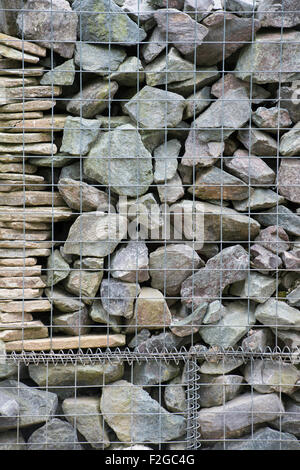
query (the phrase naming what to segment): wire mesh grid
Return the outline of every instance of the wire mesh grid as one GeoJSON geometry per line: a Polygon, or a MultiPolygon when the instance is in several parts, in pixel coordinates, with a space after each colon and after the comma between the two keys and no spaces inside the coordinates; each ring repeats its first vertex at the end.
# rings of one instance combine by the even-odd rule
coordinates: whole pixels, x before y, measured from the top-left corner
{"type": "Polygon", "coordinates": [[[217,449],[299,449],[299,357],[300,255],[299,188],[300,10],[298,0],[26,0],[0,0],[0,314],[0,449],[139,449],[152,450],[217,449]]]}

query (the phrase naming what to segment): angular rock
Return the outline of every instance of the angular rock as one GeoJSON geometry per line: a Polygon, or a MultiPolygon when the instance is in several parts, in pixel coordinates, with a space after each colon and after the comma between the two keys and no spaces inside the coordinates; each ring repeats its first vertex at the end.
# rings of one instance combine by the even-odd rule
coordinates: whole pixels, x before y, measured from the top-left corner
{"type": "Polygon", "coordinates": [[[179,82],[170,83],[168,86],[168,90],[183,95],[181,96],[188,97],[192,93],[201,88],[214,82],[218,79],[220,75],[218,70],[216,66],[209,67],[197,67],[197,70],[195,71],[192,79],[189,79],[179,82]]]}
{"type": "Polygon", "coordinates": [[[250,330],[248,335],[242,342],[242,347],[245,351],[249,350],[255,352],[264,352],[267,347],[272,347],[273,343],[273,340],[271,331],[267,329],[258,329],[256,330],[250,330]]]}
{"type": "Polygon", "coordinates": [[[147,386],[151,385],[160,384],[167,382],[175,377],[180,373],[180,369],[176,364],[171,362],[167,363],[163,362],[158,362],[154,360],[140,363],[135,363],[133,367],[133,383],[136,385],[147,386]]]}
{"type": "Polygon", "coordinates": [[[88,313],[86,308],[82,308],[81,310],[75,312],[62,314],[58,315],[53,315],[52,324],[53,322],[53,328],[54,332],[57,332],[72,336],[80,335],[84,335],[88,333],[90,329],[89,325],[91,323],[89,319],[88,313]]]}
{"type": "Polygon", "coordinates": [[[181,291],[182,301],[186,304],[198,305],[205,300],[210,301],[220,298],[223,290],[226,286],[235,282],[240,281],[246,278],[248,274],[249,262],[248,254],[241,245],[236,245],[223,249],[219,254],[208,260],[205,268],[201,268],[194,274],[185,280],[182,284],[181,291]]]}
{"type": "Polygon", "coordinates": [[[193,117],[195,119],[198,114],[200,113],[211,104],[212,100],[210,97],[210,87],[206,86],[200,90],[195,92],[189,96],[186,100],[186,105],[183,118],[186,119],[193,117]]]}
{"type": "Polygon", "coordinates": [[[281,155],[288,156],[299,156],[300,154],[300,122],[299,122],[295,124],[295,125],[291,130],[283,134],[283,135],[280,140],[280,146],[279,150],[281,155]]]}
{"type": "Polygon", "coordinates": [[[291,328],[293,328],[297,332],[300,328],[300,320],[299,311],[295,308],[291,307],[284,302],[277,300],[274,298],[270,298],[267,302],[257,307],[255,313],[256,318],[260,323],[265,324],[269,327],[277,328],[285,330],[291,328]]]}
{"type": "Polygon", "coordinates": [[[184,7],[183,9],[185,13],[186,13],[192,18],[198,22],[202,22],[200,21],[207,16],[214,8],[214,0],[185,0],[184,3],[184,7]]]}
{"type": "Polygon", "coordinates": [[[70,267],[68,263],[64,259],[61,255],[59,250],[54,250],[53,252],[47,260],[47,286],[53,286],[67,277],[69,273],[70,267]]]}
{"type": "Polygon", "coordinates": [[[263,128],[267,131],[273,133],[277,133],[277,129],[283,129],[291,126],[292,122],[286,109],[282,109],[278,107],[267,108],[263,107],[259,107],[252,115],[252,120],[259,128],[263,128]]]}
{"type": "Polygon", "coordinates": [[[228,73],[213,84],[211,91],[212,95],[216,96],[218,98],[222,97],[225,94],[230,90],[234,90],[239,88],[243,88],[246,92],[248,96],[251,100],[253,104],[258,104],[264,101],[271,96],[270,92],[264,88],[256,84],[249,83],[238,79],[234,73],[228,73]]]}
{"type": "Polygon", "coordinates": [[[260,22],[262,27],[266,27],[289,28],[300,24],[300,17],[299,6],[296,0],[260,0],[257,10],[257,16],[260,22]]]}
{"type": "Polygon", "coordinates": [[[289,270],[293,270],[298,271],[300,268],[300,251],[298,250],[293,250],[289,252],[285,252],[281,255],[283,260],[284,266],[289,270]]]}
{"type": "Polygon", "coordinates": [[[182,343],[182,339],[176,336],[171,332],[167,331],[159,334],[154,334],[149,337],[151,331],[144,329],[137,333],[132,342],[134,341],[134,345],[131,347],[135,347],[135,352],[142,353],[160,352],[169,351],[173,351],[177,349],[182,343]]]}
{"type": "Polygon", "coordinates": [[[84,174],[105,185],[109,185],[113,191],[120,195],[135,197],[144,194],[153,180],[152,165],[152,159],[150,154],[143,144],[139,132],[130,124],[125,124],[112,131],[101,134],[99,138],[93,146],[84,162],[83,168],[84,174]]]}
{"type": "Polygon", "coordinates": [[[113,254],[111,258],[110,271],[112,276],[116,279],[129,282],[143,282],[149,280],[149,268],[148,249],[144,241],[131,241],[124,247],[122,247],[113,254]]]}
{"type": "Polygon", "coordinates": [[[161,203],[165,203],[170,204],[174,203],[178,200],[182,198],[184,195],[184,187],[183,187],[181,179],[178,173],[176,172],[174,176],[164,184],[161,184],[157,185],[158,192],[161,203]]]}
{"type": "Polygon", "coordinates": [[[300,217],[285,206],[279,204],[277,207],[269,209],[265,211],[261,214],[253,216],[262,226],[279,225],[289,234],[297,236],[300,236],[300,217]]]}
{"type": "Polygon", "coordinates": [[[75,79],[75,68],[73,58],[56,67],[52,70],[44,74],[40,82],[41,85],[55,85],[68,86],[72,85],[75,79]]]}
{"type": "Polygon", "coordinates": [[[193,312],[184,318],[183,319],[174,317],[170,326],[170,328],[173,334],[180,337],[185,337],[191,335],[198,332],[200,328],[207,311],[207,306],[208,306],[207,302],[203,302],[195,308],[193,312]]]}
{"type": "Polygon", "coordinates": [[[100,44],[91,44],[83,42],[78,42],[76,45],[74,59],[76,65],[82,70],[95,73],[104,76],[118,69],[119,65],[126,59],[126,53],[124,49],[120,47],[118,47],[100,44]]]}
{"type": "Polygon", "coordinates": [[[18,13],[17,22],[20,33],[27,39],[36,41],[43,46],[56,52],[64,58],[72,58],[74,50],[74,44],[76,40],[77,16],[72,10],[68,2],[64,0],[35,0],[31,0],[26,2],[23,9],[18,13]]]}
{"type": "Polygon", "coordinates": [[[208,307],[207,312],[204,318],[202,323],[205,324],[213,324],[219,322],[226,314],[227,309],[223,306],[219,300],[218,300],[211,302],[208,307]]]}
{"type": "Polygon", "coordinates": [[[175,176],[178,164],[177,158],[178,160],[179,152],[181,147],[181,143],[176,139],[172,139],[157,147],[154,151],[155,164],[154,181],[156,183],[162,183],[173,178],[175,176]]]}
{"type": "Polygon", "coordinates": [[[32,433],[28,440],[28,450],[82,450],[82,446],[78,442],[77,434],[75,429],[68,423],[56,418],[54,418],[32,433]]]}
{"type": "Polygon", "coordinates": [[[178,94],[152,87],[146,86],[135,95],[132,98],[125,106],[125,108],[131,118],[141,126],[145,128],[153,128],[176,127],[182,119],[184,107],[184,98],[178,94]]]}
{"type": "Polygon", "coordinates": [[[200,373],[208,375],[223,375],[236,369],[243,364],[243,359],[236,357],[233,358],[229,356],[223,356],[223,358],[219,360],[207,360],[202,363],[199,368],[200,373]]]}
{"type": "Polygon", "coordinates": [[[261,156],[277,156],[278,150],[278,145],[275,139],[265,132],[255,128],[244,130],[239,130],[238,134],[238,138],[242,143],[249,151],[250,154],[261,156]]]}
{"type": "Polygon", "coordinates": [[[62,312],[73,312],[78,310],[84,307],[84,303],[79,299],[72,296],[68,293],[63,290],[59,287],[49,288],[45,289],[45,293],[49,300],[56,308],[62,312]]]}
{"type": "Polygon", "coordinates": [[[267,422],[271,422],[280,416],[284,409],[280,399],[275,393],[262,395],[254,392],[255,393],[246,393],[234,399],[219,407],[213,407],[208,410],[204,409],[200,410],[198,417],[198,422],[202,439],[206,440],[211,439],[215,440],[220,439],[229,439],[242,436],[251,430],[253,425],[261,424],[267,422]],[[239,419],[236,419],[238,413],[239,419]]]}
{"type": "Polygon", "coordinates": [[[250,197],[241,201],[233,200],[233,205],[236,210],[240,212],[253,211],[259,211],[273,207],[277,206],[278,204],[282,204],[286,202],[284,197],[279,195],[275,192],[269,189],[258,188],[253,191],[250,197]]]}
{"type": "MultiPolygon", "coordinates": [[[[129,13],[131,18],[137,22],[144,23],[153,18],[153,14],[157,9],[153,8],[151,0],[125,0],[122,7],[125,12],[129,13]]],[[[154,6],[158,6],[157,4],[154,6]]]]}
{"type": "Polygon", "coordinates": [[[280,226],[274,225],[266,228],[260,231],[259,235],[255,238],[255,242],[261,246],[269,250],[278,255],[289,249],[290,245],[288,236],[284,229],[280,226]]]}
{"type": "Polygon", "coordinates": [[[97,79],[83,87],[81,91],[72,97],[72,98],[68,103],[66,108],[69,113],[86,118],[91,118],[100,113],[108,107],[110,106],[110,102],[113,98],[118,89],[118,84],[114,81],[108,82],[101,79],[97,79]]]}
{"type": "Polygon", "coordinates": [[[300,286],[297,286],[296,288],[290,291],[286,297],[286,299],[290,306],[295,307],[300,307],[300,286]]]}
{"type": "Polygon", "coordinates": [[[271,393],[275,392],[280,393],[293,393],[296,389],[297,380],[299,380],[300,374],[296,367],[292,364],[285,363],[281,361],[269,361],[259,359],[251,361],[244,367],[244,378],[253,389],[260,393],[271,393]]]}
{"type": "Polygon", "coordinates": [[[298,86],[297,81],[291,84],[291,87],[287,84],[283,84],[280,88],[280,93],[278,93],[279,106],[288,110],[291,120],[295,123],[300,121],[299,101],[299,97],[298,86]]]}
{"type": "Polygon", "coordinates": [[[165,386],[164,391],[164,398],[167,409],[171,412],[180,413],[185,413],[187,406],[186,393],[181,381],[180,377],[175,377],[170,383],[165,386]]]}
{"type": "Polygon", "coordinates": [[[230,290],[230,294],[240,297],[244,299],[249,299],[259,303],[263,303],[267,301],[273,294],[276,290],[278,286],[278,281],[274,278],[258,273],[254,271],[251,271],[245,281],[240,281],[231,285],[230,290]]]}
{"type": "Polygon", "coordinates": [[[79,117],[68,116],[65,122],[62,144],[59,152],[64,152],[71,155],[78,155],[80,156],[85,155],[89,152],[90,148],[93,143],[97,138],[99,133],[100,123],[97,119],[90,120],[79,117]]]}
{"type": "Polygon", "coordinates": [[[156,26],[153,30],[150,37],[148,41],[143,44],[141,48],[141,53],[145,62],[148,63],[153,61],[166,47],[166,38],[164,33],[156,26]]]}
{"type": "Polygon", "coordinates": [[[132,332],[134,326],[134,331],[146,328],[150,330],[164,329],[171,324],[171,314],[167,304],[163,295],[159,290],[148,287],[142,287],[139,295],[136,300],[134,316],[128,321],[128,330],[132,332]]]}
{"type": "Polygon", "coordinates": [[[73,265],[73,267],[67,278],[64,281],[64,286],[67,291],[75,295],[84,301],[88,305],[92,303],[93,299],[96,295],[103,277],[103,259],[95,258],[94,259],[96,266],[90,270],[91,266],[85,260],[93,260],[93,258],[87,258],[82,260],[76,260],[73,265]]]}
{"type": "Polygon", "coordinates": [[[189,167],[209,167],[215,163],[221,156],[223,152],[224,148],[224,143],[220,142],[209,142],[205,143],[200,140],[201,135],[196,129],[192,128],[189,133],[188,137],[185,143],[185,153],[181,160],[182,164],[189,167]]]}
{"type": "Polygon", "coordinates": [[[127,283],[113,279],[109,278],[110,279],[104,279],[101,284],[100,293],[102,304],[104,308],[109,315],[116,316],[120,316],[124,317],[128,319],[132,318],[134,311],[134,303],[141,291],[139,284],[135,283],[127,283]]]}
{"type": "Polygon", "coordinates": [[[255,41],[249,44],[245,45],[239,56],[235,69],[237,77],[243,80],[261,84],[266,83],[288,82],[300,77],[298,72],[300,63],[300,46],[299,42],[300,32],[291,30],[287,30],[282,33],[277,31],[258,32],[255,41]]]}
{"type": "Polygon", "coordinates": [[[272,252],[268,249],[264,248],[261,244],[253,244],[250,249],[250,253],[252,262],[255,268],[259,269],[267,275],[269,270],[276,270],[282,265],[282,261],[280,257],[272,252]]]}
{"type": "Polygon", "coordinates": [[[298,404],[290,400],[286,404],[285,409],[285,413],[282,415],[278,424],[281,431],[292,433],[289,438],[296,436],[299,438],[300,432],[300,422],[299,424],[300,413],[299,404],[298,404]]]}
{"type": "Polygon", "coordinates": [[[168,54],[163,53],[149,64],[145,67],[146,81],[147,85],[152,86],[163,85],[174,82],[178,82],[190,79],[193,77],[194,71],[194,67],[192,63],[182,58],[180,54],[175,47],[171,47],[168,54]]]}
{"type": "MultiPolygon", "coordinates": [[[[91,307],[89,311],[89,315],[92,320],[97,323],[104,324],[103,331],[104,333],[107,332],[107,327],[111,328],[112,331],[116,333],[121,333],[120,318],[109,314],[104,308],[100,300],[94,300],[91,307]]],[[[97,331],[99,331],[99,326],[101,325],[97,325],[97,331]]]]}
{"type": "Polygon", "coordinates": [[[118,44],[128,46],[136,44],[144,40],[146,36],[145,31],[141,28],[132,20],[124,12],[119,6],[109,0],[75,0],[72,5],[73,9],[77,12],[80,17],[81,27],[81,40],[88,42],[96,42],[118,44]],[[97,15],[89,13],[91,12],[97,12],[97,15]]]}
{"type": "Polygon", "coordinates": [[[171,297],[179,294],[182,282],[197,269],[200,265],[203,267],[204,263],[195,251],[190,246],[183,244],[171,244],[164,247],[158,248],[150,254],[150,264],[149,262],[151,281],[151,286],[162,291],[166,296],[171,297]]]}
{"type": "Polygon", "coordinates": [[[77,181],[71,178],[60,178],[58,185],[58,190],[62,197],[70,208],[80,212],[89,212],[95,210],[104,211],[108,209],[109,205],[109,199],[108,194],[82,181],[77,181]]]}
{"type": "Polygon", "coordinates": [[[280,194],[290,201],[296,203],[300,203],[300,166],[300,159],[296,158],[291,159],[289,158],[281,159],[278,175],[278,190],[280,194]]]}
{"type": "Polygon", "coordinates": [[[243,377],[238,375],[228,375],[218,376],[201,374],[199,382],[200,382],[200,390],[201,390],[199,403],[202,408],[206,408],[223,405],[225,403],[233,399],[242,391],[243,387],[243,377]]]}
{"type": "Polygon", "coordinates": [[[181,416],[167,412],[157,401],[152,399],[149,394],[140,387],[123,380],[115,383],[114,386],[108,386],[103,389],[100,405],[101,411],[107,423],[115,432],[119,440],[123,442],[164,442],[178,438],[184,434],[185,430],[185,419],[181,416]],[[135,409],[135,414],[131,414],[131,409],[135,409]]]}
{"type": "Polygon", "coordinates": [[[67,254],[74,254],[82,256],[104,257],[113,252],[120,241],[125,237],[127,230],[127,222],[126,218],[117,214],[100,212],[88,212],[79,216],[71,227],[66,241],[64,247],[64,252],[67,254]]]}
{"type": "Polygon", "coordinates": [[[137,84],[144,81],[145,75],[143,66],[141,60],[134,56],[132,57],[128,57],[125,61],[121,63],[117,70],[109,75],[109,80],[114,80],[120,85],[126,86],[128,87],[133,86],[137,86],[137,84]]]}

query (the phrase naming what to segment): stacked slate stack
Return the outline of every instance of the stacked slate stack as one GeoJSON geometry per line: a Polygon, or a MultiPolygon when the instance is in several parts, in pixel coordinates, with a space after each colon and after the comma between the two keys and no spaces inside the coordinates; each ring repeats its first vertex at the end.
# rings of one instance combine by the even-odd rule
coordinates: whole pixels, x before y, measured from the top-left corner
{"type": "MultiPolygon", "coordinates": [[[[24,428],[24,445],[31,449],[52,448],[81,448],[82,442],[98,449],[149,443],[152,449],[165,444],[170,449],[182,449],[190,416],[189,375],[183,361],[153,360],[151,354],[166,354],[184,347],[181,358],[198,353],[199,383],[200,396],[193,399],[192,415],[201,435],[196,445],[233,448],[299,449],[300,423],[299,373],[300,321],[300,107],[300,17],[299,0],[28,0],[14,11],[2,12],[3,32],[0,36],[1,129],[0,136],[0,326],[3,351],[43,351],[81,348],[80,355],[88,348],[124,346],[104,364],[91,364],[82,356],[80,365],[31,364],[23,373],[16,416],[23,418],[4,424],[2,430],[24,428]],[[47,393],[49,410],[43,418],[28,421],[21,410],[30,409],[37,393],[43,405],[47,393]],[[290,351],[288,363],[261,359],[258,353],[267,349],[280,358],[285,347],[290,351]],[[122,357],[139,359],[127,365],[122,357]],[[246,363],[246,351],[252,358],[246,363]]],[[[7,408],[14,407],[17,371],[9,362],[3,363],[0,386],[0,412],[4,417],[7,408]]],[[[21,438],[12,431],[11,447],[19,446],[21,438]]]]}

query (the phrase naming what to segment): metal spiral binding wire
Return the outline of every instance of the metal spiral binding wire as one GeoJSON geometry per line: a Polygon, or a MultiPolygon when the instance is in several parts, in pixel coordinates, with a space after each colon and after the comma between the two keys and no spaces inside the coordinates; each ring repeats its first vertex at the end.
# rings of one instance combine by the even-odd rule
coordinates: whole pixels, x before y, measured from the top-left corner
{"type": "Polygon", "coordinates": [[[198,383],[200,378],[198,371],[197,359],[198,358],[194,357],[187,362],[186,367],[186,395],[187,409],[186,407],[187,423],[186,429],[187,435],[187,449],[195,450],[199,448],[200,444],[199,440],[200,438],[199,427],[197,421],[197,414],[199,407],[199,387],[198,383]]]}

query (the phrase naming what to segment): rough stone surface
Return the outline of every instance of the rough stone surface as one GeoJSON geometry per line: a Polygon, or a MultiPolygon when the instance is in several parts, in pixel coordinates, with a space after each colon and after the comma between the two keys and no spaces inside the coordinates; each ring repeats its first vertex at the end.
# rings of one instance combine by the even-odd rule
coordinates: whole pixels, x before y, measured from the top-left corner
{"type": "Polygon", "coordinates": [[[78,439],[76,434],[76,430],[68,423],[59,419],[55,418],[46,424],[32,433],[28,440],[28,450],[82,450],[82,446],[78,443],[78,439]]]}
{"type": "Polygon", "coordinates": [[[200,406],[203,408],[208,408],[222,405],[227,402],[235,398],[242,390],[244,381],[242,376],[236,375],[230,375],[218,376],[201,374],[200,379],[201,384],[200,389],[201,390],[200,397],[200,406]]]}
{"type": "Polygon", "coordinates": [[[101,79],[98,79],[86,85],[78,94],[74,95],[67,105],[67,111],[74,115],[86,118],[91,118],[105,110],[110,105],[110,101],[114,96],[118,89],[118,84],[114,81],[108,82],[101,79]]]}
{"type": "Polygon", "coordinates": [[[121,281],[113,279],[104,279],[101,284],[100,293],[103,306],[109,315],[120,316],[130,319],[134,313],[133,309],[135,300],[138,296],[140,292],[140,288],[139,284],[135,283],[128,283],[121,281]]]}

